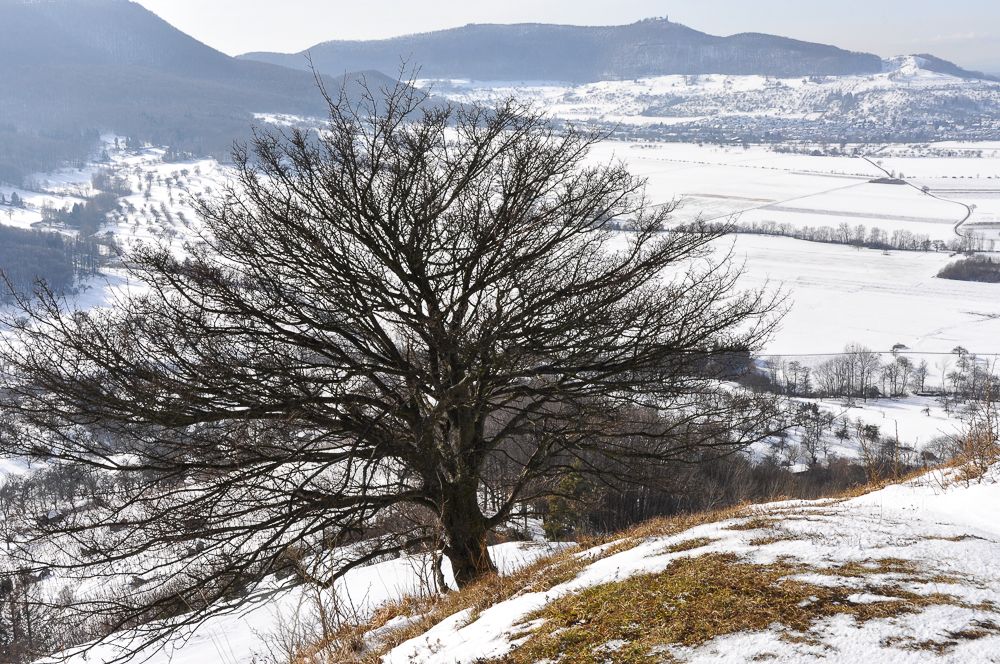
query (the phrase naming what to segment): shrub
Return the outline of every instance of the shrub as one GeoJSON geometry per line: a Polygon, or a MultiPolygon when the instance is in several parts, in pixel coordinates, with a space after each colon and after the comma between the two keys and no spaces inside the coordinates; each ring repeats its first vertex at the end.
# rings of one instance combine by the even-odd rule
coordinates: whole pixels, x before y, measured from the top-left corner
{"type": "Polygon", "coordinates": [[[948,265],[937,274],[937,278],[955,280],[985,282],[990,283],[1000,283],[1000,261],[984,256],[973,256],[957,261],[948,265]]]}

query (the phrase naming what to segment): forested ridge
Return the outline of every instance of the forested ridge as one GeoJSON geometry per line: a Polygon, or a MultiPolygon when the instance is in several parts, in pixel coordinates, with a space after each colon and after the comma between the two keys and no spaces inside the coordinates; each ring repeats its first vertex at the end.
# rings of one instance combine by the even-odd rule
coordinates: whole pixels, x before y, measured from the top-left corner
{"type": "Polygon", "coordinates": [[[675,74],[749,74],[779,76],[836,75],[880,73],[882,62],[877,55],[851,52],[835,47],[757,33],[747,33],[724,37],[711,36],[665,19],[649,19],[629,25],[600,27],[540,24],[495,25],[468,25],[460,28],[374,41],[332,41],[319,44],[300,54],[249,53],[239,57],[299,68],[307,68],[306,52],[320,71],[331,75],[361,69],[396,70],[401,57],[409,57],[421,65],[421,76],[486,80],[552,80],[586,82],[675,74]]]}
{"type": "MultiPolygon", "coordinates": [[[[284,113],[300,115],[322,115],[324,108],[313,74],[262,63],[238,61],[191,38],[136,3],[125,0],[58,0],[42,3],[0,0],[0,180],[19,186],[26,175],[84,161],[96,147],[100,133],[112,132],[154,145],[169,145],[175,150],[226,159],[235,140],[248,140],[254,113],[284,113]]],[[[329,78],[326,84],[334,91],[338,84],[329,78]]],[[[370,78],[378,81],[379,73],[369,73],[370,78]]]]}

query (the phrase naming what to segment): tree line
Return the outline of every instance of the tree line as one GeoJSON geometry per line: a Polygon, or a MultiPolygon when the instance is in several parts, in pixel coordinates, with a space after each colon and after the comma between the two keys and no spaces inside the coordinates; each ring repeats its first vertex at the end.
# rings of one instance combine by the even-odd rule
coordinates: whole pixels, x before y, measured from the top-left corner
{"type": "Polygon", "coordinates": [[[939,379],[931,383],[931,367],[925,358],[917,362],[904,355],[906,348],[898,343],[889,353],[879,353],[861,344],[848,343],[843,352],[812,363],[780,356],[766,357],[758,370],[740,379],[760,389],[795,397],[841,398],[849,401],[904,397],[910,394],[933,394],[940,397],[947,408],[950,403],[962,403],[971,399],[985,399],[997,382],[991,363],[958,345],[949,354],[941,356],[934,366],[939,379]]]}
{"type": "Polygon", "coordinates": [[[102,239],[74,237],[57,233],[20,229],[0,224],[0,269],[6,281],[7,287],[0,290],[0,298],[9,303],[16,295],[30,294],[38,287],[39,281],[44,281],[48,288],[56,292],[66,292],[72,290],[78,281],[96,275],[112,253],[108,240],[102,239]]]}
{"type": "Polygon", "coordinates": [[[736,222],[733,229],[738,233],[779,236],[815,242],[846,245],[862,248],[881,250],[916,251],[947,251],[963,253],[981,251],[992,251],[995,242],[976,232],[968,232],[964,235],[956,237],[947,242],[940,240],[931,240],[926,234],[917,234],[905,229],[897,229],[890,232],[878,227],[869,228],[862,224],[852,226],[844,221],[836,227],[823,226],[817,227],[798,227],[788,222],[767,221],[736,222]]]}

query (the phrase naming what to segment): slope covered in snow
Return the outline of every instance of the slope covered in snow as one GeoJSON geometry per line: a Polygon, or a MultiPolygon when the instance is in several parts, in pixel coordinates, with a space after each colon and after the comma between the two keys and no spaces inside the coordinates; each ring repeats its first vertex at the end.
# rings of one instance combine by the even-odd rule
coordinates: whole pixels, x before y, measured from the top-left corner
{"type": "MultiPolygon", "coordinates": [[[[987,662],[1000,660],[1000,526],[994,516],[1000,508],[1000,470],[995,468],[981,478],[963,479],[959,470],[939,471],[853,499],[782,502],[747,509],[735,516],[668,535],[642,534],[574,554],[579,571],[569,580],[537,593],[527,586],[513,598],[475,613],[470,609],[451,615],[424,633],[397,646],[382,659],[387,664],[468,664],[509,656],[511,662],[542,661],[537,652],[565,653],[566,661],[591,661],[578,657],[580,644],[614,662],[616,651],[633,655],[643,648],[648,659],[630,661],[725,662],[799,662],[806,658],[832,662],[987,662]],[[595,597],[610,602],[626,591],[659,603],[655,613],[642,613],[640,604],[610,605],[610,613],[588,615],[595,597]],[[774,620],[749,630],[725,610],[725,606],[754,609],[774,620]],[[701,636],[674,643],[662,635],[686,628],[695,620],[701,636]],[[712,601],[720,615],[697,616],[712,601]],[[609,616],[632,616],[633,623],[620,620],[609,626],[609,616]]],[[[263,661],[296,617],[305,618],[306,590],[300,590],[207,623],[170,641],[163,650],[146,649],[137,660],[156,664],[218,661],[240,664],[263,661]]],[[[356,570],[336,590],[362,621],[384,602],[426,591],[426,570],[419,559],[404,558],[356,570]]],[[[492,550],[508,573],[548,552],[543,545],[506,544],[492,550]]],[[[78,654],[66,653],[46,662],[107,662],[120,654],[126,638],[78,654]]],[[[371,642],[417,618],[403,616],[366,637],[371,642]]]]}
{"type": "Polygon", "coordinates": [[[782,77],[713,74],[661,76],[597,82],[580,85],[554,82],[525,81],[425,80],[420,84],[432,86],[435,93],[460,102],[511,95],[534,102],[566,121],[607,123],[609,127],[619,125],[619,133],[675,140],[771,141],[776,140],[877,141],[910,142],[961,138],[983,140],[1000,138],[997,122],[1000,117],[1000,82],[967,78],[929,70],[923,57],[909,56],[886,60],[880,73],[838,76],[782,77]]]}
{"type": "MultiPolygon", "coordinates": [[[[953,472],[937,472],[851,500],[777,503],[763,506],[744,517],[696,527],[671,537],[647,537],[628,550],[608,556],[609,545],[578,554],[596,560],[571,580],[544,592],[529,592],[490,608],[470,622],[471,615],[455,615],[423,635],[398,646],[385,659],[386,664],[454,664],[486,661],[515,651],[511,662],[531,661],[530,652],[566,653],[567,661],[579,661],[579,643],[618,662],[613,652],[647,655],[630,661],[735,662],[763,661],[800,662],[805,659],[835,662],[986,662],[1000,659],[1000,526],[995,518],[1000,502],[996,471],[974,482],[957,482],[953,472]],[[667,641],[655,643],[649,638],[671,620],[692,620],[683,604],[703,605],[708,594],[693,588],[679,594],[668,586],[662,591],[661,624],[626,623],[632,608],[622,604],[615,638],[601,641],[608,614],[559,612],[567,606],[581,607],[598,592],[610,593],[634,576],[641,585],[655,585],[664,571],[682,577],[693,561],[721,563],[724,574],[730,568],[760,572],[779,570],[768,589],[774,604],[805,594],[792,610],[757,629],[727,631],[724,616],[703,616],[705,634],[687,644],[667,641]]],[[[742,585],[734,584],[724,600],[740,606],[742,585]]],[[[718,590],[712,579],[700,583],[718,590]]]]}
{"type": "MultiPolygon", "coordinates": [[[[423,596],[434,590],[429,557],[408,556],[352,570],[330,594],[303,586],[276,596],[270,593],[279,582],[273,578],[266,579],[251,595],[245,607],[210,619],[196,628],[181,630],[164,643],[137,649],[139,636],[126,634],[98,646],[72,651],[43,661],[39,664],[89,664],[114,660],[128,650],[138,650],[132,661],[153,664],[204,664],[208,662],[224,662],[228,664],[250,664],[265,661],[275,649],[280,650],[282,628],[298,623],[300,627],[311,623],[318,605],[315,600],[318,594],[328,610],[337,607],[356,620],[365,621],[384,604],[409,596],[423,596]]],[[[491,546],[490,553],[501,572],[508,574],[566,546],[555,543],[537,543],[523,542],[491,546]]],[[[446,559],[441,567],[450,588],[455,586],[449,563],[446,559]]]]}

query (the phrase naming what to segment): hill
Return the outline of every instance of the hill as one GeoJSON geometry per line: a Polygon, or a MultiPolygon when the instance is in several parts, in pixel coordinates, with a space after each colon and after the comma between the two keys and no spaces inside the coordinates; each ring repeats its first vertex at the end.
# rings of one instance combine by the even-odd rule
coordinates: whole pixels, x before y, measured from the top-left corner
{"type": "MultiPolygon", "coordinates": [[[[269,645],[341,662],[383,661],[388,664],[522,663],[560,660],[570,662],[774,662],[791,664],[818,659],[833,662],[994,662],[1000,654],[1000,584],[996,580],[999,530],[994,516],[1000,504],[997,466],[977,477],[949,468],[848,500],[788,501],[735,510],[650,522],[586,550],[514,541],[491,548],[506,577],[496,582],[434,599],[424,580],[427,562],[420,556],[408,556],[353,570],[335,592],[352,616],[320,642],[263,639],[269,630],[302,628],[303,607],[314,601],[304,588],[275,598],[259,588],[260,605],[243,614],[213,618],[177,644],[157,653],[152,647],[127,661],[154,663],[212,661],[225,651],[226,661],[249,664],[269,645]]],[[[45,664],[111,661],[129,641],[125,633],[120,640],[45,660],[45,664]]],[[[445,562],[446,583],[453,583],[445,562]]]]}
{"type": "Polygon", "coordinates": [[[959,78],[1000,82],[1000,77],[988,74],[978,71],[972,71],[964,69],[951,62],[941,59],[929,54],[919,54],[912,57],[919,58],[921,68],[930,71],[949,75],[959,78]]]}
{"type": "Polygon", "coordinates": [[[576,82],[629,79],[670,74],[752,74],[780,76],[840,75],[881,72],[881,59],[874,55],[847,51],[830,46],[756,33],[716,37],[664,19],[648,19],[631,25],[598,27],[539,24],[495,25],[470,25],[453,29],[374,41],[329,41],[298,54],[250,53],[238,57],[307,70],[307,52],[320,72],[333,75],[361,69],[398,70],[402,58],[421,67],[422,75],[429,78],[467,78],[479,80],[550,80],[576,82]]]}
{"type": "MultiPolygon", "coordinates": [[[[906,56],[883,60],[881,73],[865,75],[792,77],[709,75],[674,75],[583,84],[519,82],[504,83],[457,80],[434,81],[435,94],[456,103],[467,103],[510,94],[544,107],[557,118],[588,123],[616,133],[615,137],[658,141],[774,143],[812,141],[840,143],[923,143],[945,141],[992,141],[1000,139],[1000,84],[981,74],[967,71],[945,61],[919,56],[906,56]]],[[[818,147],[802,145],[798,147],[811,153],[818,147]]]]}
{"type": "Polygon", "coordinates": [[[45,2],[0,0],[0,180],[18,184],[26,174],[83,159],[94,146],[100,132],[113,132],[145,142],[170,145],[177,150],[222,157],[228,153],[234,139],[245,139],[254,113],[280,113],[302,115],[325,115],[325,105],[311,73],[259,62],[234,59],[186,35],[136,3],[126,0],[52,0],[45,2]]]}

